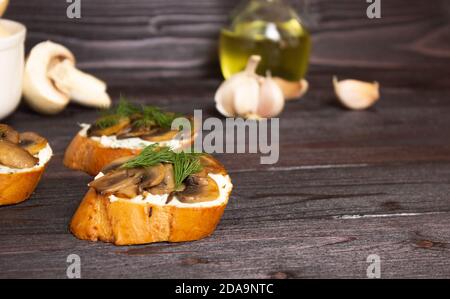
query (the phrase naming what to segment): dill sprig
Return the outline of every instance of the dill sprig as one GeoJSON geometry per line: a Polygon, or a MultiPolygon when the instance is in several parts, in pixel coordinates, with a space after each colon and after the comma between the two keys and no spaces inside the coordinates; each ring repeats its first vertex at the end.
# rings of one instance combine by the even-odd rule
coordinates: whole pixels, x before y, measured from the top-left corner
{"type": "Polygon", "coordinates": [[[157,107],[153,106],[143,106],[142,109],[142,116],[138,121],[143,125],[145,125],[149,123],[153,123],[162,128],[171,128],[172,123],[179,115],[175,113],[172,113],[166,112],[157,107]]]}
{"type": "Polygon", "coordinates": [[[153,144],[146,147],[139,155],[123,164],[120,168],[131,168],[148,167],[156,165],[156,164],[165,162],[166,163],[172,161],[174,153],[170,148],[165,146],[163,147],[159,147],[158,144],[153,144]]]}
{"type": "Polygon", "coordinates": [[[202,166],[199,159],[198,154],[195,154],[182,152],[174,155],[173,160],[175,186],[178,188],[186,178],[192,174],[197,173],[202,170],[202,166]]]}
{"type": "Polygon", "coordinates": [[[156,125],[156,123],[153,118],[146,116],[148,115],[143,114],[143,115],[134,121],[133,124],[134,127],[143,128],[150,128],[156,125]]]}
{"type": "Polygon", "coordinates": [[[118,104],[114,107],[105,111],[101,112],[102,116],[95,123],[96,126],[102,129],[108,128],[117,124],[118,124],[121,119],[132,116],[132,115],[140,113],[140,110],[138,106],[131,103],[128,100],[121,96],[118,104]]]}
{"type": "Polygon", "coordinates": [[[116,115],[123,117],[128,117],[134,114],[138,113],[142,112],[141,111],[140,107],[128,101],[125,97],[121,96],[120,97],[119,102],[114,106],[109,109],[100,111],[100,113],[103,117],[107,116],[116,115]]]}
{"type": "Polygon", "coordinates": [[[164,111],[157,107],[149,105],[139,106],[129,102],[126,98],[121,96],[118,105],[108,110],[102,112],[102,117],[94,123],[101,128],[106,128],[117,124],[121,118],[137,116],[133,122],[133,126],[138,127],[148,127],[157,126],[163,128],[171,128],[172,123],[176,118],[181,116],[178,114],[164,111]]]}
{"type": "Polygon", "coordinates": [[[140,107],[134,104],[129,102],[126,98],[121,96],[121,97],[117,106],[114,113],[123,117],[129,117],[135,114],[141,113],[141,111],[140,107]]]}
{"type": "Polygon", "coordinates": [[[136,157],[128,161],[121,166],[121,168],[141,168],[150,167],[160,163],[169,163],[173,164],[174,172],[174,179],[176,188],[178,188],[187,177],[202,170],[202,168],[199,157],[203,153],[188,153],[182,152],[178,153],[165,146],[161,147],[157,144],[153,144],[148,146],[136,157]]]}
{"type": "Polygon", "coordinates": [[[101,129],[103,129],[111,127],[119,123],[121,117],[120,116],[115,114],[110,114],[112,115],[106,115],[97,120],[96,119],[95,125],[101,129]]]}

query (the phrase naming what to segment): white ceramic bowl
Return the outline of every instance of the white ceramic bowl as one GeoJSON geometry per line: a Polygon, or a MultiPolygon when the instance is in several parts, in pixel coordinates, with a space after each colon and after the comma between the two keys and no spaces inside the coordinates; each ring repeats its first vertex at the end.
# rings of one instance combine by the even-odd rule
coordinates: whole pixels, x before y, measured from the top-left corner
{"type": "Polygon", "coordinates": [[[13,112],[17,107],[20,101],[22,93],[22,87],[24,63],[24,44],[26,32],[25,26],[17,22],[8,20],[0,19],[0,25],[11,34],[5,37],[0,37],[0,119],[4,118],[13,112]]]}

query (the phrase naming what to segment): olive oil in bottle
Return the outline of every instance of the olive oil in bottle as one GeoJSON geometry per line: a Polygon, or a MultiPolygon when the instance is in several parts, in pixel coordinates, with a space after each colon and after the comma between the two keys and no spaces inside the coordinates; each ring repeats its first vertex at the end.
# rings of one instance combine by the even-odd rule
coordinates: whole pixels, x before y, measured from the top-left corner
{"type": "Polygon", "coordinates": [[[222,29],[220,38],[219,53],[222,72],[224,77],[228,78],[235,73],[242,71],[246,66],[248,59],[251,55],[260,55],[262,59],[257,71],[261,75],[265,75],[269,70],[272,76],[277,76],[290,81],[296,81],[303,78],[307,70],[311,45],[310,36],[307,30],[303,25],[294,11],[280,0],[250,0],[246,8],[234,18],[231,27],[222,29]]]}

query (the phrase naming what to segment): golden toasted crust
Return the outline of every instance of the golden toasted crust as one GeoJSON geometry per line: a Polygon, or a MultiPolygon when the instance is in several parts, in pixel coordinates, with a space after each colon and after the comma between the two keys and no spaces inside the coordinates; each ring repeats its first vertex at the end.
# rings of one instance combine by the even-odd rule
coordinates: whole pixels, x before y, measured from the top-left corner
{"type": "MultiPolygon", "coordinates": [[[[100,143],[88,137],[77,134],[66,150],[64,158],[64,165],[69,168],[83,171],[93,176],[98,174],[105,166],[117,159],[122,157],[138,155],[141,151],[140,149],[111,148],[102,146],[100,143]]],[[[188,145],[192,144],[194,137],[190,141],[189,139],[188,145]]]]}
{"type": "Polygon", "coordinates": [[[226,202],[216,206],[206,207],[179,207],[170,205],[140,204],[124,201],[111,202],[107,197],[98,194],[92,187],[86,195],[72,219],[70,226],[70,230],[77,238],[85,240],[110,242],[116,245],[131,245],[165,241],[174,242],[192,241],[206,237],[213,233],[226,207],[226,202]]]}
{"type": "Polygon", "coordinates": [[[5,205],[16,204],[28,199],[35,189],[38,184],[41,177],[44,172],[46,166],[41,166],[43,167],[38,167],[27,172],[23,172],[8,174],[0,174],[0,206],[5,205]]]}

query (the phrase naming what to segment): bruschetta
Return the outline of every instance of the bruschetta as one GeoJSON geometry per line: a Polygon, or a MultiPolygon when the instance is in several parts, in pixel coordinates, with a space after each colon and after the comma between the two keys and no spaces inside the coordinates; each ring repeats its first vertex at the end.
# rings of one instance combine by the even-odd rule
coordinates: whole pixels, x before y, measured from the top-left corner
{"type": "Polygon", "coordinates": [[[186,118],[189,122],[191,129],[188,136],[181,130],[172,130],[171,125],[173,120],[182,116],[175,113],[165,112],[158,108],[153,106],[146,106],[140,107],[121,99],[118,106],[103,115],[92,124],[82,124],[82,128],[72,141],[66,150],[64,160],[64,165],[69,168],[83,171],[91,175],[96,175],[104,166],[121,157],[135,155],[139,154],[143,148],[149,145],[157,143],[164,146],[168,146],[174,149],[178,149],[190,146],[195,136],[194,122],[191,117],[186,118]]]}
{"type": "Polygon", "coordinates": [[[208,154],[177,153],[166,147],[151,145],[143,150],[140,155],[133,157],[123,157],[106,166],[89,185],[88,191],[71,220],[70,230],[78,238],[84,240],[109,242],[118,245],[130,245],[157,242],[180,242],[197,240],[211,235],[218,224],[228,202],[233,187],[230,178],[222,164],[208,154]]]}
{"type": "Polygon", "coordinates": [[[19,133],[11,127],[5,124],[0,124],[0,206],[3,205],[17,204],[29,198],[36,188],[45,169],[52,156],[52,149],[45,138],[33,132],[29,132],[19,133]]]}

